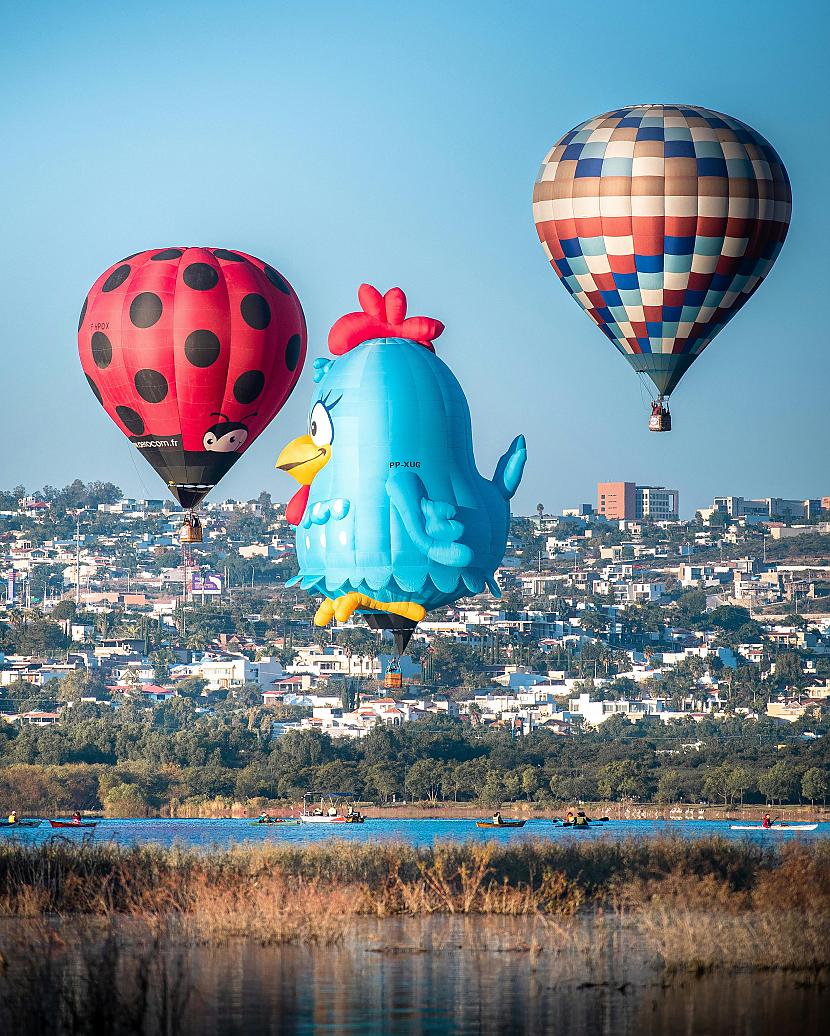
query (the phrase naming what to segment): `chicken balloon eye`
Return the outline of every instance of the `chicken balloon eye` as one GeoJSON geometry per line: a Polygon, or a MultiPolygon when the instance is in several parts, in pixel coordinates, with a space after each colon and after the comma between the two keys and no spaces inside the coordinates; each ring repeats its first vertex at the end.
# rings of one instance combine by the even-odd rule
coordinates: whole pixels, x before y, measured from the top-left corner
{"type": "Polygon", "coordinates": [[[309,428],[310,436],[317,447],[329,445],[333,439],[334,430],[329,412],[323,404],[318,401],[313,408],[310,417],[309,428]]]}

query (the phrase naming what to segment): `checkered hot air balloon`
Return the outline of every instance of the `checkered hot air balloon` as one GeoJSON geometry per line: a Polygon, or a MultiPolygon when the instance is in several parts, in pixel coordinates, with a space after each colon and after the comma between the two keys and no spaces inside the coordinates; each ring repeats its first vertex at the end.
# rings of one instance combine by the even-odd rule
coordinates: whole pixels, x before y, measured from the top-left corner
{"type": "Polygon", "coordinates": [[[701,352],[758,288],[777,258],[789,226],[793,198],[786,170],[774,148],[757,132],[737,119],[700,107],[677,105],[643,105],[617,109],[587,121],[564,135],[545,156],[534,188],[533,211],[537,231],[548,258],[565,287],[638,373],[647,375],[658,389],[649,426],[654,431],[670,431],[671,423],[666,399],[701,352]]]}

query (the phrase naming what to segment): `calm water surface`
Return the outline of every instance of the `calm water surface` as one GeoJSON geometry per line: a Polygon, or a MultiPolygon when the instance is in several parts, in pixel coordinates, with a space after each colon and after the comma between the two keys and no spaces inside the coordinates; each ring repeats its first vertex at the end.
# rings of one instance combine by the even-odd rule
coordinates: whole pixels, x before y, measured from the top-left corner
{"type": "Polygon", "coordinates": [[[91,835],[96,842],[109,841],[124,845],[156,843],[164,846],[227,847],[239,844],[310,844],[335,838],[354,842],[387,841],[403,842],[418,846],[428,846],[438,841],[511,841],[544,838],[558,840],[612,839],[674,835],[689,838],[717,835],[726,838],[778,843],[795,839],[812,840],[830,837],[830,823],[820,823],[815,831],[788,832],[732,831],[728,821],[670,821],[626,820],[594,825],[588,830],[563,829],[547,820],[530,819],[522,829],[480,829],[469,819],[372,819],[361,825],[342,824],[326,825],[259,825],[249,820],[231,819],[130,819],[100,821],[94,830],[51,829],[46,823],[35,829],[0,829],[0,837],[13,837],[24,842],[41,842],[57,836],[79,839],[91,835]]]}
{"type": "MultiPolygon", "coordinates": [[[[262,946],[253,940],[237,939],[216,947],[135,938],[95,952],[93,936],[71,942],[71,920],[64,922],[56,958],[45,962],[38,948],[24,956],[6,945],[7,965],[0,974],[0,1029],[21,1036],[85,1032],[177,1036],[277,1036],[454,1036],[510,1034],[569,1036],[822,1036],[827,1032],[828,988],[809,976],[751,974],[666,977],[646,955],[637,932],[616,924],[591,932],[592,920],[569,931],[521,918],[366,919],[336,947],[262,946]],[[145,961],[149,982],[132,984],[121,966],[126,958],[145,961]]],[[[0,923],[0,942],[14,934],[0,923]]]]}
{"type": "Polygon", "coordinates": [[[805,986],[786,976],[748,975],[675,979],[667,984],[631,948],[589,968],[576,952],[574,960],[547,950],[530,955],[514,919],[504,919],[505,925],[480,924],[468,919],[441,919],[436,922],[384,922],[375,934],[364,931],[361,940],[336,949],[264,948],[246,944],[201,954],[193,961],[203,981],[204,1011],[198,1019],[189,1012],[186,1036],[219,1036],[225,1034],[291,1033],[306,1036],[466,1036],[470,1034],[553,1034],[557,1036],[721,1036],[824,1035],[830,998],[822,986],[805,986]]]}

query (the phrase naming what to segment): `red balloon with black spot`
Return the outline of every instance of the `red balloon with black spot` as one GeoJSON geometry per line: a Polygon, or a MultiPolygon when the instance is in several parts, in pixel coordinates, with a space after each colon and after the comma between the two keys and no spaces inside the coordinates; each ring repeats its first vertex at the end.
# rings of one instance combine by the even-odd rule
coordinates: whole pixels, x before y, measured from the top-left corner
{"type": "Polygon", "coordinates": [[[143,250],[111,266],[97,279],[82,307],[78,335],[81,363],[89,385],[109,416],[150,462],[182,506],[196,506],[279,412],[297,382],[306,356],[307,332],[301,304],[289,283],[276,269],[256,257],[224,248],[174,248],[143,250]]]}

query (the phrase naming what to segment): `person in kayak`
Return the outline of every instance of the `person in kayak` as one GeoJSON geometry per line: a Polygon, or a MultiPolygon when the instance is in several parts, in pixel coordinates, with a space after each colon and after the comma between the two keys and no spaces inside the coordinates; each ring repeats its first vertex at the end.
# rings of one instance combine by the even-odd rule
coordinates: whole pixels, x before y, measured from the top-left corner
{"type": "Polygon", "coordinates": [[[8,817],[8,824],[17,824],[18,820],[17,814],[15,810],[12,810],[8,817]]]}
{"type": "Polygon", "coordinates": [[[501,826],[502,822],[502,816],[500,811],[496,811],[493,815],[492,819],[492,823],[496,826],[501,826]]]}
{"type": "Polygon", "coordinates": [[[765,813],[762,820],[762,825],[761,823],[762,828],[767,829],[771,828],[772,824],[771,819],[769,813],[765,813]]]}
{"type": "Polygon", "coordinates": [[[569,824],[573,824],[575,816],[572,810],[568,810],[566,816],[565,823],[569,824]]]}
{"type": "Polygon", "coordinates": [[[81,815],[79,811],[75,810],[72,815],[71,819],[73,824],[81,824],[81,815]]]}
{"type": "Polygon", "coordinates": [[[573,821],[575,826],[583,826],[588,827],[589,819],[583,810],[577,812],[576,816],[573,821]]]}

